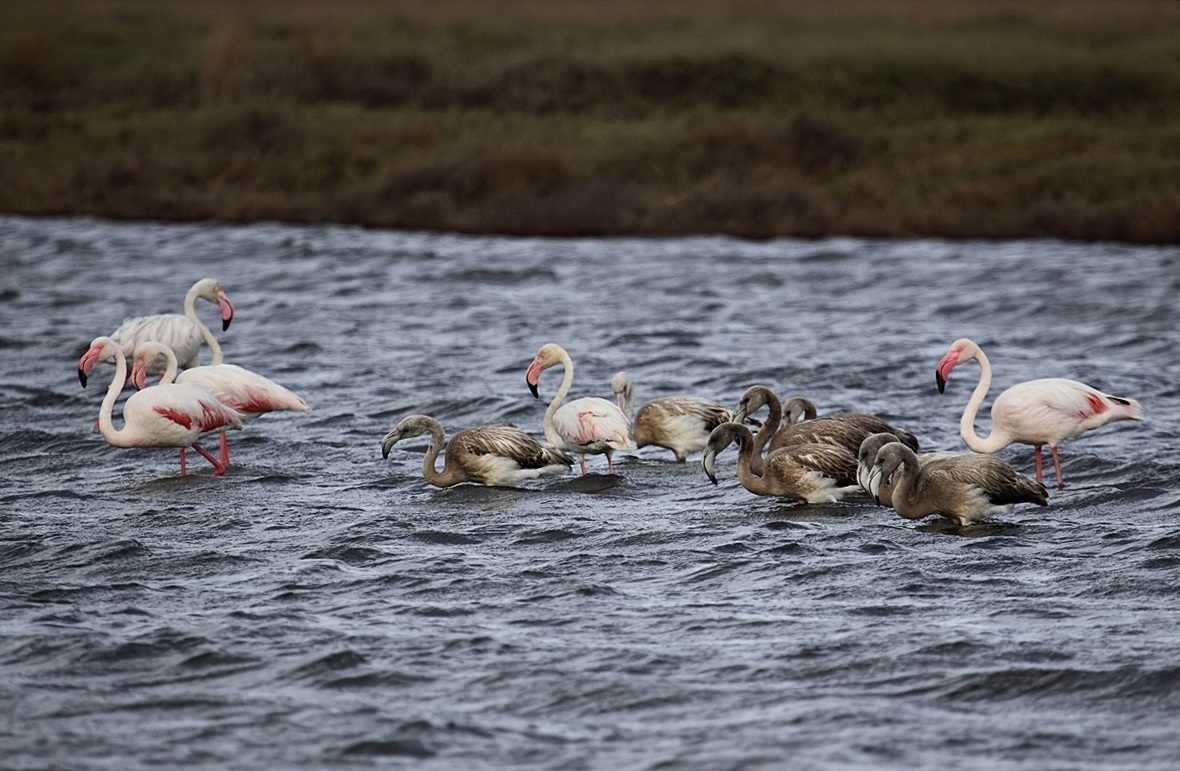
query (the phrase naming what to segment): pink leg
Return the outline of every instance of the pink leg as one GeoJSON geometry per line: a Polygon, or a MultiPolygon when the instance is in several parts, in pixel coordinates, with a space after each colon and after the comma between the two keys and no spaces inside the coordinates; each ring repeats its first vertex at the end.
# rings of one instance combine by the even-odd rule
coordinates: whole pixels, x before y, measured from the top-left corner
{"type": "Polygon", "coordinates": [[[186,476],[186,455],[185,448],[181,447],[179,451],[180,476],[186,476]]]}
{"type": "Polygon", "coordinates": [[[1050,444],[1050,450],[1057,482],[1057,486],[1059,490],[1063,490],[1064,486],[1060,466],[1057,447],[1050,444]]]}
{"type": "Polygon", "coordinates": [[[1041,451],[1042,445],[1036,444],[1038,445],[1034,445],[1034,457],[1035,477],[1037,482],[1043,483],[1043,475],[1041,451]]]}
{"type": "Polygon", "coordinates": [[[219,443],[219,453],[221,465],[224,467],[228,467],[229,458],[228,451],[226,432],[222,431],[220,434],[219,443]]]}
{"type": "Polygon", "coordinates": [[[584,455],[579,455],[579,462],[582,476],[586,476],[586,467],[585,462],[584,455]]]}
{"type": "Polygon", "coordinates": [[[210,462],[214,468],[214,476],[220,476],[225,472],[225,467],[211,454],[195,443],[191,446],[195,450],[210,462]]]}
{"type": "Polygon", "coordinates": [[[608,473],[614,474],[612,458],[611,457],[611,453],[607,452],[606,456],[608,464],[608,473]]]}

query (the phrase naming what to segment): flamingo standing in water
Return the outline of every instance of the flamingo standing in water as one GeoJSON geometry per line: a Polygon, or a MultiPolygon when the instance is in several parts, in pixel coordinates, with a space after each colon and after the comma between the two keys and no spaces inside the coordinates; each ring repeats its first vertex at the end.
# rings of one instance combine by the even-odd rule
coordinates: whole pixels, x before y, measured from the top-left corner
{"type": "MultiPolygon", "coordinates": [[[[211,433],[242,428],[242,418],[236,411],[220,402],[208,391],[196,385],[171,383],[131,394],[123,407],[124,427],[120,431],[114,428],[112,417],[114,404],[125,383],[127,370],[126,360],[118,342],[108,337],[97,337],[77,364],[80,383],[85,387],[89,372],[98,361],[115,360],[116,372],[104,397],[99,414],[99,429],[107,443],[117,447],[192,447],[213,465],[215,477],[224,474],[225,466],[196,443],[199,439],[211,433]]],[[[182,476],[187,473],[183,454],[180,467],[182,476]]]]}
{"type": "Polygon", "coordinates": [[[1064,489],[1057,448],[1058,444],[1111,422],[1123,420],[1143,420],[1141,407],[1137,400],[1109,395],[1078,381],[1060,378],[1035,379],[1012,386],[996,397],[991,409],[992,431],[987,437],[977,436],[974,427],[975,417],[990,387],[992,374],[989,361],[977,344],[965,337],[955,341],[936,365],[936,382],[939,392],[943,392],[951,371],[958,365],[973,359],[980,364],[980,378],[961,417],[960,434],[970,449],[980,453],[994,453],[1012,443],[1031,444],[1034,449],[1035,478],[1043,483],[1041,447],[1049,445],[1058,489],[1064,489]]]}
{"type": "Polygon", "coordinates": [[[605,454],[608,462],[608,473],[614,474],[612,456],[613,451],[635,449],[635,444],[630,435],[628,418],[616,404],[599,397],[582,397],[563,404],[573,382],[573,362],[565,349],[554,343],[547,343],[541,347],[526,371],[526,382],[535,398],[539,398],[538,381],[542,371],[558,364],[563,365],[564,373],[560,387],[545,412],[543,428],[547,440],[560,449],[568,450],[577,455],[582,474],[586,475],[585,454],[605,454]]]}
{"type": "MultiPolygon", "coordinates": [[[[222,331],[227,330],[233,318],[234,308],[219,282],[211,278],[205,278],[194,283],[185,296],[183,304],[184,314],[160,314],[126,319],[110,337],[120,344],[126,361],[134,356],[136,347],[140,342],[151,341],[163,343],[173,351],[181,367],[190,368],[199,365],[200,343],[204,342],[211,348],[213,365],[222,362],[222,352],[213,334],[200,320],[196,313],[195,304],[196,299],[204,299],[218,306],[222,322],[222,331]]],[[[149,369],[154,375],[163,369],[149,369]]],[[[163,363],[154,363],[153,366],[162,367],[163,363]]]]}
{"type": "MultiPolygon", "coordinates": [[[[162,343],[148,341],[140,344],[136,349],[131,381],[137,389],[144,389],[147,371],[158,371],[160,361],[164,362],[160,383],[192,384],[203,388],[211,393],[221,402],[239,412],[243,422],[249,422],[268,412],[281,411],[306,412],[310,409],[306,402],[292,391],[257,373],[233,364],[220,364],[199,366],[187,369],[177,375],[177,358],[172,350],[162,343]]],[[[224,466],[228,466],[229,458],[226,436],[222,431],[219,444],[219,461],[224,466]]],[[[182,465],[184,462],[184,447],[180,449],[182,465]]]]}
{"type": "Polygon", "coordinates": [[[1018,473],[1004,461],[991,455],[961,455],[922,463],[911,449],[899,442],[885,443],[878,451],[874,464],[881,468],[881,478],[892,484],[891,505],[899,515],[908,519],[919,519],[935,514],[949,518],[964,526],[984,518],[1005,513],[1018,503],[1031,503],[1045,507],[1048,502],[1044,485],[1018,473]]]}
{"type": "MultiPolygon", "coordinates": [[[[673,452],[678,462],[685,463],[689,453],[701,450],[707,445],[711,431],[719,425],[733,419],[732,413],[722,405],[709,399],[695,396],[678,395],[657,398],[645,403],[634,415],[631,432],[638,447],[652,445],[666,448],[673,452]]],[[[618,406],[630,421],[635,399],[633,378],[626,372],[618,372],[612,377],[611,384],[618,406]]]]}
{"type": "Polygon", "coordinates": [[[572,466],[572,458],[551,446],[546,446],[516,428],[505,426],[483,426],[461,430],[446,443],[443,426],[435,419],[426,415],[416,414],[405,417],[381,440],[382,456],[387,459],[393,445],[404,439],[428,433],[432,436],[421,467],[427,482],[439,487],[448,487],[467,481],[494,486],[513,485],[523,480],[564,473],[572,466]],[[440,473],[436,468],[437,458],[445,443],[444,469],[440,473]]]}

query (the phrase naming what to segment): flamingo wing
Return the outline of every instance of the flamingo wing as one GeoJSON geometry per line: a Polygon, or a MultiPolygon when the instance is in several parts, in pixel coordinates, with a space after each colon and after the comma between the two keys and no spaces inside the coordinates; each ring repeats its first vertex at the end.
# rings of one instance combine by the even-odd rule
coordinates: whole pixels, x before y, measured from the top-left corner
{"type": "Polygon", "coordinates": [[[304,400],[290,390],[255,372],[233,364],[220,364],[196,367],[185,371],[177,378],[177,382],[198,385],[208,390],[220,401],[251,419],[261,414],[276,411],[289,411],[304,412],[310,409],[304,400]]]}
{"type": "Polygon", "coordinates": [[[554,414],[554,426],[560,436],[570,448],[608,448],[619,450],[631,450],[635,446],[629,432],[629,421],[617,405],[604,399],[595,397],[585,397],[567,402],[554,414]]]}
{"type": "MultiPolygon", "coordinates": [[[[119,343],[128,361],[133,357],[136,346],[143,342],[152,341],[161,343],[172,349],[181,367],[195,366],[198,362],[198,355],[202,340],[200,326],[195,322],[182,314],[159,314],[126,319],[110,337],[119,343]]],[[[148,371],[154,373],[164,371],[155,364],[149,364],[148,371]]]]}

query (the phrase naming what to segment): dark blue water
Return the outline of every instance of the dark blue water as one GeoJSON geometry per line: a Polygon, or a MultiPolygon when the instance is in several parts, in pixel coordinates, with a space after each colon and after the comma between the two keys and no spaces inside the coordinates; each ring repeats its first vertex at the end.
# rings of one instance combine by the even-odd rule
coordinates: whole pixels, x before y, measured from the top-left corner
{"type": "MultiPolygon", "coordinates": [[[[177,225],[7,218],[0,225],[0,767],[18,769],[303,768],[347,767],[621,769],[1174,769],[1180,762],[1180,459],[1180,249],[1031,242],[740,241],[723,238],[582,240],[476,238],[316,227],[177,225]],[[734,479],[732,449],[718,457],[719,485],[655,447],[618,459],[618,476],[606,477],[603,457],[588,458],[592,475],[526,483],[521,489],[430,488],[419,475],[424,440],[401,442],[383,462],[379,439],[406,413],[431,413],[449,429],[505,421],[538,435],[545,404],[528,394],[523,372],[541,343],[561,342],[577,363],[574,395],[608,395],[610,374],[626,367],[636,378],[639,399],[693,392],[731,404],[754,382],[815,399],[821,411],[876,411],[914,432],[928,449],[962,449],[957,422],[978,371],[973,363],[957,369],[945,396],[934,388],[934,363],[959,336],[977,340],[992,358],[998,389],[1032,377],[1067,376],[1142,402],[1149,422],[1112,424],[1061,449],[1068,488],[1043,508],[1019,506],[1001,520],[960,531],[936,521],[908,522],[862,498],[816,507],[749,495],[734,479]],[[238,309],[231,329],[219,335],[229,361],[260,371],[305,396],[313,413],[265,416],[231,438],[232,468],[220,479],[197,457],[181,479],[174,451],[111,449],[92,428],[112,368],[97,368],[86,391],[76,382],[76,358],[128,315],[178,311],[186,289],[203,275],[219,278],[238,309]]],[[[1017,445],[1000,455],[1031,474],[1031,450],[1017,445]]],[[[557,370],[541,378],[544,398],[557,389],[557,370]]]]}

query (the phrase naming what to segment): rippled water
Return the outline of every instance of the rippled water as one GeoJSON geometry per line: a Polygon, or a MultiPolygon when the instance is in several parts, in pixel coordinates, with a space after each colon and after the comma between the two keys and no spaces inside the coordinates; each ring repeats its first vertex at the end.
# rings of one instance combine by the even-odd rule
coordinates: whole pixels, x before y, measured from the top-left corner
{"type": "MultiPolygon", "coordinates": [[[[6,768],[321,767],[729,769],[782,768],[1175,768],[1180,752],[1180,488],[1176,483],[1180,385],[1180,249],[1025,242],[738,241],[725,238],[582,240],[476,238],[314,227],[181,225],[0,218],[0,501],[0,764],[6,768]],[[732,448],[718,459],[720,486],[655,447],[622,458],[616,478],[593,456],[590,475],[527,483],[522,489],[430,488],[419,475],[424,441],[405,441],[383,462],[379,439],[406,413],[429,412],[449,429],[504,421],[538,434],[545,404],[528,394],[523,372],[541,343],[563,343],[577,364],[574,394],[609,395],[609,375],[625,367],[636,377],[639,400],[684,391],[732,403],[754,382],[813,397],[822,411],[873,410],[912,430],[928,448],[963,449],[956,428],[978,368],[960,367],[943,396],[934,389],[933,365],[958,336],[974,337],[992,357],[998,388],[1038,376],[1067,376],[1142,401],[1149,422],[1112,424],[1062,449],[1068,490],[1052,491],[1050,508],[1018,507],[1001,521],[960,531],[934,521],[909,522],[863,499],[812,507],[749,495],[734,479],[732,448]],[[220,479],[197,457],[194,476],[179,478],[174,451],[110,449],[92,427],[111,368],[97,369],[88,390],[79,388],[74,367],[86,344],[130,315],[178,310],[185,290],[203,275],[221,279],[238,312],[221,339],[228,358],[291,386],[313,405],[310,415],[267,415],[231,438],[233,467],[220,479]]],[[[1031,450],[1013,446],[1001,455],[1031,473],[1031,450]]],[[[559,370],[541,377],[542,397],[554,394],[559,370]]]]}

